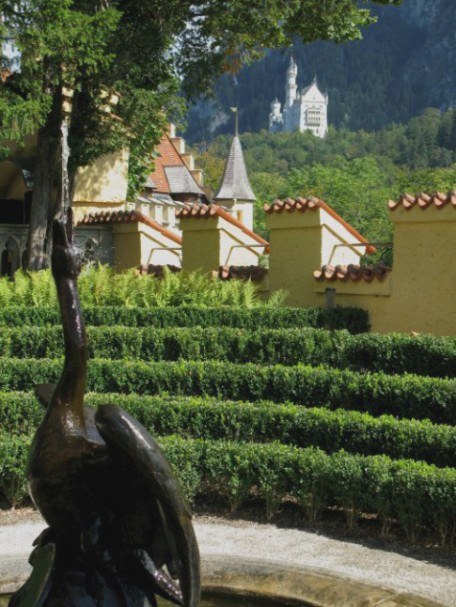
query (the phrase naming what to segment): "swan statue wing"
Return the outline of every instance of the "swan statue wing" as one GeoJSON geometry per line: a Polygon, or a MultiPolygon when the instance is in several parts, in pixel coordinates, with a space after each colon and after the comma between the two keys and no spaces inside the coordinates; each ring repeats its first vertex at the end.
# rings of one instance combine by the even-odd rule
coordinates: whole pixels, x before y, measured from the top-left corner
{"type": "MultiPolygon", "coordinates": [[[[151,511],[158,512],[161,520],[161,542],[167,545],[157,547],[149,546],[142,560],[149,560],[149,569],[161,566],[162,555],[166,553],[165,563],[172,576],[179,578],[182,607],[197,607],[200,596],[200,564],[198,547],[191,520],[191,511],[176,479],[168,463],[159,446],[145,428],[120,407],[113,405],[104,405],[99,407],[95,414],[95,423],[113,458],[123,464],[124,470],[129,470],[132,478],[134,474],[148,494],[155,498],[156,503],[151,506],[151,511]]],[[[173,594],[172,588],[167,588],[172,581],[164,572],[150,571],[156,583],[160,584],[165,594],[173,594]]]]}

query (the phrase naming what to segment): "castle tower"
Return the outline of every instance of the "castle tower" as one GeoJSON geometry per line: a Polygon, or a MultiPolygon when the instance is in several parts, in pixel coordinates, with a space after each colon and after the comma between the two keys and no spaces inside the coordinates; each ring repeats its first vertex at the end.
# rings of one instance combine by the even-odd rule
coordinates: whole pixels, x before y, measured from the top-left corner
{"type": "Polygon", "coordinates": [[[285,107],[290,108],[293,104],[297,96],[297,86],[296,82],[298,70],[295,62],[293,56],[292,56],[290,60],[290,64],[287,71],[286,75],[287,79],[286,84],[286,96],[285,107]]]}
{"type": "Polygon", "coordinates": [[[214,202],[229,209],[233,216],[244,224],[249,230],[253,230],[253,203],[256,199],[249,182],[241,144],[236,128],[235,136],[233,138],[230,150],[225,167],[223,177],[218,191],[214,199],[214,202]]]}

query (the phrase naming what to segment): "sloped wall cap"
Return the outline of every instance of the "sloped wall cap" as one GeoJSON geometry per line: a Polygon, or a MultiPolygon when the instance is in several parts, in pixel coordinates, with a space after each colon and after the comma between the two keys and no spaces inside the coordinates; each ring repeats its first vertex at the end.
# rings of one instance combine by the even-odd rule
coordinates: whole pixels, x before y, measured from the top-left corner
{"type": "Polygon", "coordinates": [[[299,212],[313,211],[320,208],[324,210],[335,219],[355,238],[360,242],[366,244],[366,254],[372,254],[377,250],[374,246],[369,244],[367,240],[324,201],[314,196],[310,196],[306,198],[300,197],[295,199],[287,198],[283,200],[277,199],[270,205],[265,204],[264,209],[267,214],[288,212],[289,213],[298,211],[299,212]]]}
{"type": "Polygon", "coordinates": [[[104,212],[89,213],[84,215],[82,219],[78,222],[77,226],[86,225],[116,224],[123,223],[142,223],[156,230],[174,242],[180,245],[182,244],[182,238],[176,234],[165,228],[155,221],[148,217],[137,211],[108,211],[104,212]]]}
{"type": "Polygon", "coordinates": [[[269,243],[264,239],[252,231],[248,229],[245,225],[215,203],[208,205],[195,203],[193,204],[187,204],[176,213],[176,218],[181,219],[196,218],[194,219],[214,217],[217,216],[222,218],[239,229],[244,233],[260,244],[264,245],[268,252],[269,243]]]}

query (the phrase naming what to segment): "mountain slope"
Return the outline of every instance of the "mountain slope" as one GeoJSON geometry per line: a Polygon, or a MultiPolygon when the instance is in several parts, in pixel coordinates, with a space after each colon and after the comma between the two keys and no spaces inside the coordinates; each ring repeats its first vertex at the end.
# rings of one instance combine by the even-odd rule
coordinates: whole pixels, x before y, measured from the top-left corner
{"type": "MultiPolygon", "coordinates": [[[[298,65],[298,86],[305,86],[316,73],[321,88],[329,93],[329,124],[356,129],[362,128],[368,130],[378,129],[392,122],[403,122],[430,106],[444,108],[456,106],[456,0],[405,0],[400,7],[373,7],[373,11],[378,17],[378,23],[365,30],[363,40],[341,45],[325,42],[320,42],[304,46],[297,43],[293,51],[298,65]]],[[[267,127],[271,101],[276,96],[283,102],[286,69],[288,65],[290,52],[268,51],[264,59],[243,69],[237,76],[237,87],[232,76],[222,76],[215,85],[215,98],[211,103],[200,102],[189,112],[187,137],[192,141],[205,139],[230,130],[229,107],[238,100],[240,111],[240,131],[257,132],[267,127]]]]}

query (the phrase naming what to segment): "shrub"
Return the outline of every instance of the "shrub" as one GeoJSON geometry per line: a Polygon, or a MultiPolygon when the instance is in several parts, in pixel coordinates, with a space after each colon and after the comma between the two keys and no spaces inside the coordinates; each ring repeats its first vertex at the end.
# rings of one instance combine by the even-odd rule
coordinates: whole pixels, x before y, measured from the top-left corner
{"type": "Polygon", "coordinates": [[[0,503],[13,508],[20,504],[27,495],[27,485],[25,475],[25,471],[30,440],[30,436],[10,436],[1,430],[0,435],[0,503]]]}
{"type": "MultiPolygon", "coordinates": [[[[397,521],[412,543],[424,529],[444,542],[454,541],[456,514],[456,469],[437,468],[424,463],[407,460],[394,461],[384,456],[369,456],[351,455],[342,451],[329,455],[315,448],[300,449],[275,443],[260,445],[187,439],[171,436],[159,439],[165,454],[189,497],[216,492],[227,497],[232,508],[241,504],[253,488],[258,489],[266,504],[266,512],[269,517],[285,497],[292,495],[303,507],[303,511],[315,520],[324,507],[336,507],[344,509],[350,524],[354,524],[358,512],[388,516],[397,521]]],[[[0,468],[0,490],[4,498],[11,502],[11,486],[16,502],[23,495],[24,481],[24,454],[27,449],[28,437],[6,437],[2,434],[0,438],[1,463],[0,468]]]]}
{"type": "MultiPolygon", "coordinates": [[[[86,303],[84,307],[84,315],[87,325],[95,325],[167,328],[168,327],[193,327],[197,326],[212,327],[233,327],[254,330],[261,328],[297,328],[308,327],[338,329],[346,329],[355,334],[369,329],[368,315],[365,310],[355,308],[341,307],[335,309],[272,307],[265,306],[250,308],[240,306],[224,305],[204,307],[200,305],[187,305],[150,308],[117,306],[93,306],[86,303]]],[[[60,324],[60,314],[57,308],[14,305],[0,309],[0,325],[8,326],[31,325],[38,326],[60,324]]]]}
{"type": "MultiPolygon", "coordinates": [[[[275,441],[300,447],[316,446],[329,453],[344,449],[365,455],[385,454],[393,458],[408,458],[425,461],[441,466],[456,466],[456,427],[433,424],[427,420],[398,420],[391,416],[372,417],[371,415],[354,411],[301,407],[290,403],[278,404],[269,401],[247,402],[220,401],[214,398],[176,397],[164,395],[155,396],[88,393],[86,397],[86,404],[97,406],[108,403],[119,405],[129,412],[153,434],[162,436],[174,434],[186,437],[249,442],[262,442],[275,441]]],[[[0,393],[0,427],[12,434],[25,434],[33,432],[43,416],[43,410],[30,393],[0,393]]]]}
{"type": "MultiPolygon", "coordinates": [[[[435,423],[455,424],[456,414],[456,380],[431,378],[409,375],[387,375],[379,373],[368,373],[364,374],[321,367],[315,368],[302,365],[291,366],[242,364],[192,361],[168,362],[116,361],[93,359],[88,367],[88,389],[97,392],[156,394],[166,392],[178,395],[215,396],[222,399],[245,400],[259,400],[267,398],[275,402],[288,401],[309,407],[317,405],[330,409],[342,408],[367,412],[374,415],[389,414],[401,417],[420,419],[428,418],[435,423]]],[[[0,390],[31,390],[36,384],[57,381],[62,367],[62,360],[45,360],[3,358],[0,370],[0,390]]]]}
{"type": "MultiPolygon", "coordinates": [[[[456,338],[438,338],[429,336],[415,337],[400,335],[353,335],[345,331],[330,331],[312,328],[290,329],[265,329],[253,330],[228,327],[154,328],[115,326],[88,326],[89,356],[94,358],[160,360],[222,360],[239,363],[244,362],[293,365],[300,363],[316,366],[321,364],[360,371],[373,371],[398,374],[406,372],[439,377],[456,377],[456,338]]],[[[5,328],[0,335],[0,356],[35,357],[62,356],[64,351],[61,326],[23,326],[19,328],[5,328]]]]}

